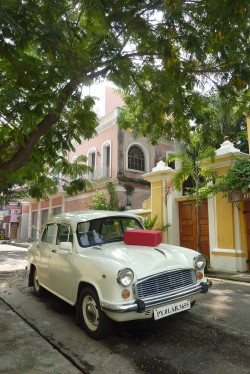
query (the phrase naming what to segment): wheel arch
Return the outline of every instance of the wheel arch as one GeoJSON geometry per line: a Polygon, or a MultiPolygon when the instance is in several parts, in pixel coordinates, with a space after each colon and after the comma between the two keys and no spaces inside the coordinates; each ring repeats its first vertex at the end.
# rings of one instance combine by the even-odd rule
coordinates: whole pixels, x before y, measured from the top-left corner
{"type": "Polygon", "coordinates": [[[78,303],[79,299],[81,293],[84,288],[89,287],[93,289],[97,294],[97,295],[99,299],[99,294],[96,287],[93,284],[86,281],[80,281],[80,282],[78,286],[77,295],[75,304],[76,308],[76,324],[79,325],[80,325],[80,318],[79,301],[78,303]]]}
{"type": "Polygon", "coordinates": [[[36,267],[34,264],[30,264],[29,274],[28,281],[28,287],[30,287],[34,286],[34,274],[36,267]]]}
{"type": "Polygon", "coordinates": [[[78,294],[76,308],[76,324],[82,327],[89,336],[95,340],[99,340],[108,335],[112,329],[112,321],[101,308],[100,299],[96,287],[92,284],[88,282],[81,281],[78,288],[78,294]]]}
{"type": "Polygon", "coordinates": [[[85,288],[88,287],[92,288],[97,294],[99,299],[99,293],[97,289],[93,284],[86,281],[80,281],[79,285],[78,286],[77,294],[76,303],[77,304],[81,291],[85,288]]]}

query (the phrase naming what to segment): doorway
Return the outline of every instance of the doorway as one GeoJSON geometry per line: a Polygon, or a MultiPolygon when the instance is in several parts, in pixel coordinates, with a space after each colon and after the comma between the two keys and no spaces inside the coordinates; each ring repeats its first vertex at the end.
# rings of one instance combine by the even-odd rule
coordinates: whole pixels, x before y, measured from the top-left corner
{"type": "MultiPolygon", "coordinates": [[[[192,249],[197,250],[197,229],[196,222],[197,224],[195,201],[193,200],[179,202],[179,214],[180,236],[180,245],[192,249]]],[[[209,240],[208,215],[208,210],[207,199],[199,206],[200,214],[201,253],[205,256],[209,257],[210,253],[209,240]]]]}

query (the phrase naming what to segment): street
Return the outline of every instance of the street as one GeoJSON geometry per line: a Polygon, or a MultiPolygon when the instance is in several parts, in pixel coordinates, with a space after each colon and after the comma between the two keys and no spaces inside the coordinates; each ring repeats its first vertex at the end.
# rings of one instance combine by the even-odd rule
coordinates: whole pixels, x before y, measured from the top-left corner
{"type": "MultiPolygon", "coordinates": [[[[130,373],[168,373],[172,374],[203,373],[211,373],[250,374],[250,333],[249,328],[250,284],[218,280],[213,280],[213,285],[209,292],[198,301],[192,310],[157,321],[145,321],[116,324],[110,337],[102,341],[91,340],[75,323],[75,309],[48,292],[40,299],[34,296],[32,288],[27,288],[27,274],[25,269],[26,263],[27,249],[1,244],[0,249],[0,306],[10,308],[26,324],[60,354],[63,360],[67,360],[78,373],[111,373],[116,374],[130,373]]],[[[5,366],[5,362],[11,361],[12,349],[4,349],[7,342],[3,334],[0,341],[0,352],[5,352],[6,360],[0,360],[0,373],[39,373],[44,371],[33,370],[27,371],[18,369],[11,371],[5,366]]],[[[7,326],[8,320],[0,321],[1,330],[3,322],[7,326]]]]}

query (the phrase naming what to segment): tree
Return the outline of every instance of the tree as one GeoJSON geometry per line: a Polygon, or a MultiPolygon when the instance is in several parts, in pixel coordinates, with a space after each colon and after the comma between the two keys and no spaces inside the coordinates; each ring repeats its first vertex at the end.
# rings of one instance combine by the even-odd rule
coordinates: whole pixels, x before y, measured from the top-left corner
{"type": "Polygon", "coordinates": [[[150,138],[153,143],[157,143],[161,136],[179,140],[184,139],[190,130],[190,122],[208,124],[208,117],[212,117],[216,110],[209,99],[212,94],[227,103],[229,107],[238,107],[238,115],[245,116],[250,112],[249,87],[250,79],[249,46],[249,21],[250,5],[248,1],[233,2],[229,1],[190,1],[165,1],[166,7],[164,15],[164,21],[160,30],[159,41],[162,35],[161,48],[157,62],[149,59],[147,64],[140,67],[133,76],[133,81],[129,88],[125,90],[124,100],[126,105],[120,117],[120,124],[125,128],[133,129],[137,133],[150,138]],[[240,18],[243,23],[239,25],[240,18]]]}
{"type": "Polygon", "coordinates": [[[248,145],[247,130],[246,117],[243,113],[241,105],[238,103],[232,103],[222,98],[218,95],[203,96],[202,106],[195,111],[195,124],[191,127],[191,131],[193,130],[198,131],[202,139],[203,146],[211,145],[217,149],[218,149],[224,140],[225,136],[229,136],[230,139],[241,152],[248,153],[248,145]]]}
{"type": "Polygon", "coordinates": [[[171,225],[169,224],[164,225],[160,225],[160,226],[156,224],[156,223],[158,219],[158,215],[154,215],[153,217],[145,217],[143,220],[143,225],[146,230],[157,230],[163,232],[167,231],[168,229],[171,225]]]}
{"type": "Polygon", "coordinates": [[[245,192],[249,191],[250,187],[250,162],[249,158],[246,158],[241,156],[235,159],[235,164],[227,173],[216,178],[216,183],[208,186],[204,188],[202,192],[204,196],[212,196],[218,192],[222,192],[226,194],[235,191],[241,191],[245,192]]]}
{"type": "MultiPolygon", "coordinates": [[[[137,127],[138,123],[140,132],[155,141],[161,136],[182,135],[186,130],[194,108],[201,104],[201,94],[196,88],[209,78],[213,85],[223,93],[244,100],[249,94],[249,0],[234,2],[230,0],[219,1],[148,0],[6,0],[0,7],[1,32],[0,37],[0,138],[0,193],[8,194],[14,185],[26,186],[32,196],[39,195],[39,184],[43,179],[44,194],[56,188],[55,180],[47,176],[48,171],[53,173],[55,167],[61,164],[66,175],[72,176],[72,167],[67,160],[67,152],[74,149],[74,142],[81,142],[81,138],[90,138],[94,134],[97,118],[93,111],[94,97],[82,97],[81,89],[94,81],[107,78],[115,83],[126,95],[126,103],[132,111],[124,114],[126,125],[137,127]],[[29,187],[31,181],[36,186],[32,191],[29,187]]],[[[84,183],[75,183],[73,190],[85,188],[84,183]]],[[[84,175],[85,171],[83,166],[78,172],[84,175]]]]}
{"type": "Polygon", "coordinates": [[[197,239],[197,250],[201,251],[200,225],[199,206],[201,203],[204,196],[199,193],[199,189],[203,187],[213,176],[213,170],[210,168],[201,168],[200,165],[201,162],[208,159],[211,162],[213,162],[215,157],[215,149],[211,146],[203,146],[202,142],[202,138],[200,134],[195,132],[190,134],[189,141],[183,142],[182,147],[183,151],[175,153],[169,156],[168,161],[177,160],[181,162],[181,166],[176,172],[174,176],[174,185],[177,190],[181,191],[183,188],[186,181],[192,182],[191,187],[187,188],[188,193],[195,196],[196,219],[197,239]]]}

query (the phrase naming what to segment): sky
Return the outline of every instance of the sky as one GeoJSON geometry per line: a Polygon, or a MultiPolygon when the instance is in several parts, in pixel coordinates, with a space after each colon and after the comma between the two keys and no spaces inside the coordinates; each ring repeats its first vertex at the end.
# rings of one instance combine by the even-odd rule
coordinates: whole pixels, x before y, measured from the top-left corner
{"type": "Polygon", "coordinates": [[[100,117],[104,116],[105,112],[105,96],[104,98],[105,90],[105,85],[108,83],[104,82],[103,83],[95,84],[91,86],[87,87],[84,87],[82,91],[84,96],[89,96],[87,95],[93,96],[99,98],[96,100],[96,104],[94,108],[95,111],[98,115],[100,117]]]}

